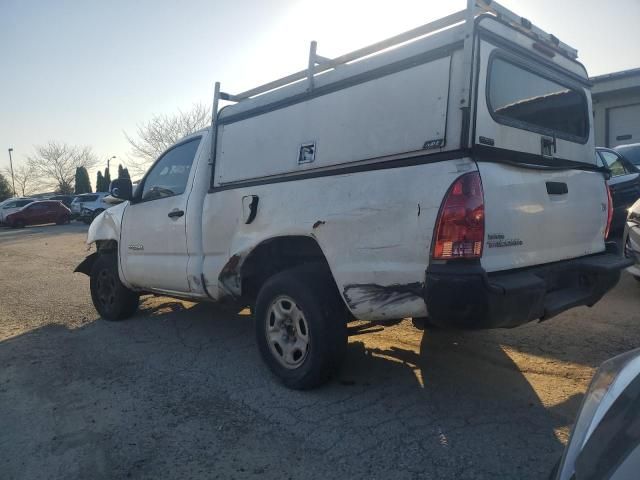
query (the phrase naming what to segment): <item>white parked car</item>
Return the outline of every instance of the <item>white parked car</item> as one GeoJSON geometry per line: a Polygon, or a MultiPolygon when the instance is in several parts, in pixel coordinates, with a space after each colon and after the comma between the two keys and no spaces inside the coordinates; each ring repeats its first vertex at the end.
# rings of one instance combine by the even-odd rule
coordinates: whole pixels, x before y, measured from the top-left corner
{"type": "Polygon", "coordinates": [[[82,220],[88,223],[105,210],[113,206],[113,204],[106,202],[105,198],[110,195],[109,192],[98,192],[94,193],[80,194],[73,199],[70,209],[74,218],[82,220]]]}
{"type": "Polygon", "coordinates": [[[0,224],[4,223],[7,216],[19,210],[23,207],[33,202],[38,199],[28,198],[12,198],[0,203],[0,224]]]}
{"type": "Polygon", "coordinates": [[[638,200],[629,209],[628,215],[623,236],[623,241],[625,256],[633,260],[635,264],[628,268],[628,272],[632,274],[636,280],[640,281],[640,200],[638,200]]]}
{"type": "Polygon", "coordinates": [[[375,321],[428,316],[431,324],[467,329],[513,327],[536,319],[548,319],[574,306],[594,304],[619,281],[620,271],[632,264],[605,241],[613,210],[606,183],[609,170],[595,164],[589,77],[574,50],[496,3],[481,4],[393,38],[332,60],[317,56],[312,44],[309,69],[238,95],[222,94],[216,84],[214,125],[184,139],[161,155],[143,178],[134,195],[130,180],[112,181],[112,196],[128,200],[102,213],[90,226],[87,241],[98,249],[76,269],[89,275],[93,304],[104,319],[119,320],[134,314],[141,291],[200,301],[234,301],[251,307],[255,318],[257,344],[268,367],[291,388],[312,388],[327,379],[343,359],[347,343],[347,320],[353,318],[375,321]],[[217,111],[220,98],[236,103],[217,111]]]}

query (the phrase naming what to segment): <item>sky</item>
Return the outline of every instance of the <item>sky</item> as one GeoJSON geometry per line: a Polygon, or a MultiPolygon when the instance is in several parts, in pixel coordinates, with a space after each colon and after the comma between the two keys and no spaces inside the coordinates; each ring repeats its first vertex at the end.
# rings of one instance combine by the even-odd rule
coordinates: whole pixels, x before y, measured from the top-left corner
{"type": "MultiPolygon", "coordinates": [[[[51,140],[92,147],[101,160],[116,155],[116,163],[127,164],[131,151],[123,132],[134,134],[137,126],[157,114],[170,114],[198,102],[211,102],[214,82],[221,81],[224,92],[239,92],[306,67],[310,40],[317,40],[319,55],[334,57],[404,31],[466,7],[465,0],[434,1],[430,0],[196,0],[190,1],[132,0],[0,0],[0,170],[9,166],[8,147],[13,147],[14,166],[24,162],[35,146],[51,140]]],[[[502,4],[579,50],[579,57],[591,76],[640,66],[640,0],[619,0],[606,2],[590,0],[502,0],[502,4]]]]}

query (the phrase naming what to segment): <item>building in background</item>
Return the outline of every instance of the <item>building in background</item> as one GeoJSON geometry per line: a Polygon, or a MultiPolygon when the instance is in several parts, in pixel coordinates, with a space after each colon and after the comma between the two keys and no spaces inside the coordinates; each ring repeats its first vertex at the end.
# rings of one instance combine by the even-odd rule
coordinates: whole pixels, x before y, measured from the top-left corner
{"type": "Polygon", "coordinates": [[[590,78],[593,84],[592,91],[595,134],[596,146],[613,147],[620,145],[634,143],[640,143],[640,68],[602,75],[590,78]]]}

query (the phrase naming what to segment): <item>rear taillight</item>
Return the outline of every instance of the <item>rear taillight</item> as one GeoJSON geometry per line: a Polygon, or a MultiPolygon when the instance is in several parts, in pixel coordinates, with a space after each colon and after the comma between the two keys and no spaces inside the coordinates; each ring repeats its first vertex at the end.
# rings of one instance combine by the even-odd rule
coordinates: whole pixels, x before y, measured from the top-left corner
{"type": "Polygon", "coordinates": [[[607,210],[607,221],[606,225],[604,238],[607,239],[610,231],[610,228],[613,216],[613,205],[610,187],[608,185],[606,186],[607,192],[608,201],[607,210]]]}
{"type": "Polygon", "coordinates": [[[481,257],[484,238],[484,201],[481,180],[478,172],[472,172],[459,177],[451,186],[445,197],[438,216],[433,253],[433,258],[442,260],[463,258],[468,259],[481,257]]]}

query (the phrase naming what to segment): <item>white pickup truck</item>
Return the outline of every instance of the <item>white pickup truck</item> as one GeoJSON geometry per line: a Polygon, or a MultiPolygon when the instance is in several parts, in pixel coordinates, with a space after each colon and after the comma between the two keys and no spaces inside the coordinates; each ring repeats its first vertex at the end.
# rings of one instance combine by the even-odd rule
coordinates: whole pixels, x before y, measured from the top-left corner
{"type": "Polygon", "coordinates": [[[472,328],[512,327],[537,319],[547,319],[576,305],[593,305],[618,281],[621,270],[630,264],[605,240],[612,209],[605,181],[609,171],[595,164],[589,80],[573,49],[494,2],[469,1],[468,9],[333,60],[320,57],[313,42],[307,69],[238,95],[222,93],[216,83],[212,126],[187,137],[160,156],[133,193],[129,180],[112,181],[111,194],[126,201],[102,213],[90,226],[87,242],[98,247],[76,270],[88,274],[94,305],[103,318],[114,321],[134,315],[142,292],[208,302],[231,300],[251,307],[255,320],[258,346],[267,365],[288,387],[309,388],[324,382],[338,366],[347,347],[347,321],[428,317],[430,323],[445,327],[472,328]],[[231,103],[219,110],[219,100],[231,103]]]}

